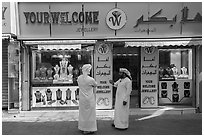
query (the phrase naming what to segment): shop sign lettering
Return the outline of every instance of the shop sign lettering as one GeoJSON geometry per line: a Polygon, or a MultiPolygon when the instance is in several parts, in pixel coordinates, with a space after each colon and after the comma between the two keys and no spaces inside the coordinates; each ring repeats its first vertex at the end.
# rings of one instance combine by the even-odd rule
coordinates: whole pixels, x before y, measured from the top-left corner
{"type": "MultiPolygon", "coordinates": [[[[7,9],[7,7],[2,7],[2,21],[6,20],[5,15],[5,13],[7,9]]],[[[2,26],[6,26],[7,25],[6,22],[2,22],[2,26]]]]}
{"type": "Polygon", "coordinates": [[[11,25],[10,10],[10,2],[2,2],[2,33],[7,33],[5,34],[11,33],[11,25]]]}
{"type": "Polygon", "coordinates": [[[99,53],[104,55],[108,53],[109,52],[109,48],[108,44],[100,44],[97,49],[99,53]]]}
{"type": "Polygon", "coordinates": [[[143,18],[145,17],[143,15],[138,19],[135,26],[133,27],[136,28],[139,24],[143,24],[158,23],[168,23],[172,24],[173,23],[174,24],[175,23],[177,19],[177,15],[175,15],[172,19],[168,19],[165,17],[158,17],[158,15],[160,15],[163,9],[160,9],[160,10],[150,17],[149,16],[148,20],[144,20],[143,18]]]}
{"type": "Polygon", "coordinates": [[[2,7],[2,20],[5,20],[5,13],[7,9],[7,7],[2,7]]]}
{"type": "Polygon", "coordinates": [[[87,28],[79,28],[75,31],[78,32],[91,32],[98,31],[98,28],[96,27],[91,27],[87,28]]]}
{"type": "Polygon", "coordinates": [[[149,93],[153,92],[157,92],[157,90],[155,89],[143,89],[142,92],[146,92],[149,93]]]}
{"type": "Polygon", "coordinates": [[[111,87],[106,85],[104,86],[97,86],[98,89],[109,89],[111,87]]]}
{"type": "Polygon", "coordinates": [[[25,16],[25,20],[26,24],[32,24],[36,23],[41,24],[54,24],[69,25],[82,23],[89,24],[99,24],[98,15],[99,17],[99,11],[92,11],[88,12],[72,12],[74,13],[66,12],[23,12],[24,16],[25,16]]]}
{"type": "Polygon", "coordinates": [[[157,29],[154,27],[153,29],[145,28],[141,29],[143,28],[136,29],[135,32],[139,32],[144,33],[145,32],[149,34],[151,32],[156,32],[157,29]]]}
{"type": "Polygon", "coordinates": [[[100,84],[107,84],[107,81],[100,81],[100,84]]]}
{"type": "Polygon", "coordinates": [[[97,90],[97,93],[110,93],[112,91],[110,90],[97,90]]]}
{"type": "Polygon", "coordinates": [[[156,88],[156,85],[143,85],[143,88],[156,88]]]}
{"type": "Polygon", "coordinates": [[[144,49],[145,53],[149,54],[153,54],[155,50],[155,47],[151,46],[152,47],[144,47],[144,49]]]}
{"type": "MultiPolygon", "coordinates": [[[[173,15],[169,20],[167,17],[161,15],[163,11],[163,9],[160,9],[151,16],[146,20],[144,19],[144,15],[142,15],[136,20],[136,24],[132,27],[135,28],[135,32],[139,33],[143,33],[146,32],[149,36],[149,34],[157,31],[157,29],[155,28],[139,28],[137,27],[141,24],[169,24],[169,28],[173,28],[174,25],[178,22],[177,15],[178,14],[173,15]]],[[[195,18],[190,18],[188,17],[190,9],[189,11],[189,8],[186,6],[181,9],[181,15],[178,16],[181,16],[180,21],[181,26],[186,23],[202,23],[202,16],[198,11],[197,14],[193,17],[195,18]]]]}
{"type": "MultiPolygon", "coordinates": [[[[138,27],[139,24],[148,24],[163,23],[167,24],[167,23],[171,24],[175,24],[177,20],[177,15],[173,15],[175,16],[171,19],[167,19],[167,17],[159,17],[159,16],[162,12],[163,9],[161,9],[158,11],[146,20],[142,19],[144,18],[143,14],[138,20],[137,18],[136,25],[135,24],[134,28],[138,27]]],[[[188,12],[189,10],[187,6],[185,7],[181,10],[182,14],[181,20],[180,23],[185,23],[189,22],[194,23],[200,23],[202,22],[202,18],[201,14],[197,12],[197,13],[194,18],[190,19],[188,19],[188,12]]]]}

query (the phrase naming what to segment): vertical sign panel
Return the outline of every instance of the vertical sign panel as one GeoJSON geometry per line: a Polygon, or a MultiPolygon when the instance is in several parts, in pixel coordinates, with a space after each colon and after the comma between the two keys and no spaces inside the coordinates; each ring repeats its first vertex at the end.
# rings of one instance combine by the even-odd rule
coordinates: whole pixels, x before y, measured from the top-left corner
{"type": "Polygon", "coordinates": [[[157,98],[158,90],[158,64],[159,60],[158,55],[158,48],[156,47],[142,47],[141,50],[141,106],[142,108],[147,107],[157,107],[158,105],[158,96],[157,98]]]}
{"type": "Polygon", "coordinates": [[[112,107],[112,86],[109,82],[112,78],[112,44],[104,42],[98,42],[95,47],[95,51],[94,68],[94,78],[95,78],[97,82],[96,97],[96,108],[99,109],[111,109],[112,107]]]}

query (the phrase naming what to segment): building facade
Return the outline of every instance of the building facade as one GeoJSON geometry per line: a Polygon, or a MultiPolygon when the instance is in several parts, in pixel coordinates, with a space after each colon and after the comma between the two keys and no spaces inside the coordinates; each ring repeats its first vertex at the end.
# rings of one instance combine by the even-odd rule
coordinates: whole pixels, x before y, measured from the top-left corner
{"type": "Polygon", "coordinates": [[[202,81],[202,8],[201,3],[197,2],[152,3],[122,2],[114,2],[100,3],[96,2],[82,3],[55,3],[19,2],[17,5],[17,11],[18,31],[17,38],[20,45],[20,52],[19,91],[19,111],[28,111],[38,109],[69,109],[78,108],[78,97],[79,91],[76,80],[81,73],[81,68],[83,64],[88,63],[92,64],[93,68],[91,74],[96,80],[98,84],[96,94],[96,103],[97,109],[113,109],[116,89],[111,86],[109,80],[117,81],[119,68],[126,67],[131,73],[133,80],[133,90],[131,94],[131,108],[154,108],[163,105],[174,105],[187,106],[201,109],[202,81]]]}

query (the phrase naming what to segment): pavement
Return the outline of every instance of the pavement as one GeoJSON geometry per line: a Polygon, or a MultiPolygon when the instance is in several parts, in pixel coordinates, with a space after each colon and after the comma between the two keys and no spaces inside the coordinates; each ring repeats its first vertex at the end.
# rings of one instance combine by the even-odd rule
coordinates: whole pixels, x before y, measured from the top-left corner
{"type": "MultiPolygon", "coordinates": [[[[56,121],[77,121],[78,119],[78,110],[40,110],[24,111],[12,110],[8,111],[4,110],[2,112],[2,121],[4,122],[8,121],[18,122],[16,121],[23,122],[37,122],[56,121]]],[[[163,114],[176,114],[180,115],[187,114],[192,114],[196,113],[196,109],[195,108],[187,107],[175,108],[171,106],[161,106],[157,108],[141,109],[143,108],[130,109],[130,115],[148,115],[151,117],[152,117],[163,114]]],[[[114,109],[110,110],[96,110],[96,115],[99,121],[100,120],[113,120],[114,116],[114,109]]]]}
{"type": "MultiPolygon", "coordinates": [[[[202,113],[195,113],[195,111],[189,108],[180,108],[162,107],[157,109],[130,109],[129,128],[123,131],[111,127],[114,118],[113,114],[115,110],[97,110],[96,114],[97,116],[97,123],[98,131],[92,135],[202,135],[202,113]]],[[[82,135],[82,133],[78,130],[77,126],[78,122],[78,110],[65,110],[63,111],[28,111],[17,113],[7,113],[7,111],[2,111],[2,135],[82,135]]]]}

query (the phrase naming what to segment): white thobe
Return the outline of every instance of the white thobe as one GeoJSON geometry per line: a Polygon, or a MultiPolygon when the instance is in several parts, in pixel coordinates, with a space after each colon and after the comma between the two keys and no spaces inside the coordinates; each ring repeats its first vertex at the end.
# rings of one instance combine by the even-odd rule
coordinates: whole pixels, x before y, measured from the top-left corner
{"type": "Polygon", "coordinates": [[[116,94],[115,108],[114,115],[114,124],[116,128],[122,128],[120,129],[128,128],[129,122],[129,106],[130,98],[130,94],[132,90],[132,81],[127,77],[123,79],[120,79],[115,83],[114,84],[115,87],[117,87],[116,94]],[[125,101],[128,103],[125,105],[123,105],[123,101],[125,101]]]}
{"type": "Polygon", "coordinates": [[[79,114],[78,129],[84,131],[97,131],[96,114],[96,107],[95,96],[93,91],[93,87],[96,87],[97,85],[96,81],[91,77],[89,75],[85,80],[82,75],[80,77],[79,75],[77,82],[78,82],[79,90],[79,114]]]}

